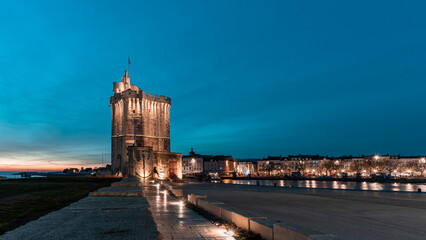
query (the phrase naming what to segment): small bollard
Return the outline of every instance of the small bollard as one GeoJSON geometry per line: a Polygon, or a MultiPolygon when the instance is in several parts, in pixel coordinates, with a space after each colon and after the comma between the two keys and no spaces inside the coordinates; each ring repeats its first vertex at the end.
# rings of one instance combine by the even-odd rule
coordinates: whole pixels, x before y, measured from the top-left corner
{"type": "Polygon", "coordinates": [[[278,186],[277,185],[277,183],[274,183],[274,187],[278,186]]]}
{"type": "Polygon", "coordinates": [[[420,188],[418,188],[418,192],[422,192],[422,189],[420,188]]]}

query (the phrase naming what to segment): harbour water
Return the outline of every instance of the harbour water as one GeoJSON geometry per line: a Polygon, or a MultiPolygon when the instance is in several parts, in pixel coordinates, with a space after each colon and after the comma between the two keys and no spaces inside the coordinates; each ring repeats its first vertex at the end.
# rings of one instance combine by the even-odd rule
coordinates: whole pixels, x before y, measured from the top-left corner
{"type": "Polygon", "coordinates": [[[255,185],[259,182],[259,186],[271,186],[284,187],[308,188],[329,189],[350,190],[373,191],[401,192],[417,192],[419,188],[424,192],[426,192],[426,184],[397,183],[390,183],[368,182],[353,182],[331,181],[309,180],[241,180],[223,179],[221,183],[228,184],[255,185]]]}
{"type": "MultiPolygon", "coordinates": [[[[19,175],[13,175],[19,172],[0,172],[0,177],[6,177],[8,179],[16,179],[21,178],[21,175],[17,174],[19,175]]],[[[4,178],[0,178],[0,180],[2,179],[4,178]]]]}
{"type": "MultiPolygon", "coordinates": [[[[0,172],[0,180],[9,179],[17,179],[24,178],[26,177],[22,177],[19,173],[20,172],[13,172],[7,171],[9,172],[3,171],[5,172],[1,171],[0,172]],[[7,178],[2,178],[5,177],[7,178]]],[[[45,177],[43,176],[35,175],[31,175],[31,177],[45,177]]]]}

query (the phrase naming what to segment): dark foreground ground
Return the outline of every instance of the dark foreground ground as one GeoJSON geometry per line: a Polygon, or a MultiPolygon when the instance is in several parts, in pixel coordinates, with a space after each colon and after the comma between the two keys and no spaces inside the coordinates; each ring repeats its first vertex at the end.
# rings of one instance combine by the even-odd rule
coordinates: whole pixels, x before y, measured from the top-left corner
{"type": "Polygon", "coordinates": [[[113,182],[121,180],[117,178],[102,178],[80,177],[48,177],[44,178],[17,179],[0,181],[0,235],[24,224],[28,222],[36,219],[52,211],[60,209],[86,196],[91,192],[102,187],[108,186],[113,182]]]}

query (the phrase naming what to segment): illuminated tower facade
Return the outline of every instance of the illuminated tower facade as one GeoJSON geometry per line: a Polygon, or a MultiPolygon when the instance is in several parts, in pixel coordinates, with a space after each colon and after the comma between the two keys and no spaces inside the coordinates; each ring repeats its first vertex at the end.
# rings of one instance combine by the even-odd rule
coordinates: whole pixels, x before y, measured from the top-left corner
{"type": "Polygon", "coordinates": [[[130,79],[126,70],[125,75],[121,78],[121,82],[113,82],[113,88],[114,94],[110,99],[110,106],[112,110],[111,157],[112,173],[121,173],[124,175],[136,174],[142,176],[147,176],[151,174],[154,166],[161,176],[167,177],[172,174],[181,177],[181,154],[173,153],[170,152],[170,115],[171,99],[167,97],[154,95],[144,92],[138,87],[130,83],[130,79]]]}

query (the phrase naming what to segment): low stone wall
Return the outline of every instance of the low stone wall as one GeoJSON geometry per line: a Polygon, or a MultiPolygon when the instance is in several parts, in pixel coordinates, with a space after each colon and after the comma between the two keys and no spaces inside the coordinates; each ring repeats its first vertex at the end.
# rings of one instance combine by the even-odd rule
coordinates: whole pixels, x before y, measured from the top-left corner
{"type": "Polygon", "coordinates": [[[250,229],[252,232],[260,234],[262,238],[266,239],[267,240],[273,240],[274,238],[274,231],[273,224],[270,220],[266,219],[250,219],[250,229]]]}
{"type": "Polygon", "coordinates": [[[207,198],[207,195],[200,195],[188,194],[187,197],[187,201],[191,203],[192,204],[197,206],[197,199],[200,198],[207,198]]]}
{"type": "Polygon", "coordinates": [[[198,198],[197,202],[197,206],[212,214],[213,215],[218,217],[221,218],[221,209],[220,205],[224,204],[223,203],[211,199],[203,198],[198,198]]]}
{"type": "Polygon", "coordinates": [[[338,240],[338,238],[331,234],[325,234],[304,228],[297,228],[283,224],[275,224],[265,217],[259,216],[254,216],[239,209],[227,206],[222,202],[210,199],[205,195],[185,194],[183,190],[163,181],[161,184],[178,197],[186,198],[188,202],[199,207],[215,216],[221,218],[230,223],[234,224],[239,228],[259,234],[263,238],[267,240],[338,240]]]}
{"type": "Polygon", "coordinates": [[[233,212],[237,209],[225,206],[222,206],[221,213],[221,218],[228,222],[232,223],[233,217],[232,219],[233,213],[233,212]]]}

